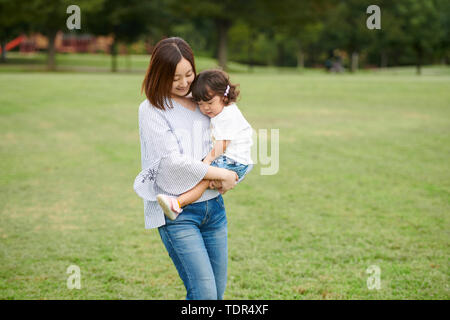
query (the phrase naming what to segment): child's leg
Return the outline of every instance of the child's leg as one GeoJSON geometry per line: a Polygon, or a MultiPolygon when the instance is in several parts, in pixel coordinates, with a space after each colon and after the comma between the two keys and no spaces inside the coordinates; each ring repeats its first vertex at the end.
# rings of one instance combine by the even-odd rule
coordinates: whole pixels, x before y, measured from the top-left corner
{"type": "Polygon", "coordinates": [[[199,199],[205,190],[208,188],[210,180],[202,180],[202,181],[198,183],[195,187],[184,193],[180,195],[177,199],[181,208],[199,199]]]}

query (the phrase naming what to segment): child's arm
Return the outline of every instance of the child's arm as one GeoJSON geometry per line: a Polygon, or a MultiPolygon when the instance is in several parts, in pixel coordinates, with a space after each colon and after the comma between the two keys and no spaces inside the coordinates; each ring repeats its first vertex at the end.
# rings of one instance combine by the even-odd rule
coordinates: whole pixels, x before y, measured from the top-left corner
{"type": "Polygon", "coordinates": [[[203,160],[203,162],[209,165],[212,162],[219,156],[223,154],[225,151],[230,142],[230,140],[216,140],[214,146],[210,152],[203,160]]]}

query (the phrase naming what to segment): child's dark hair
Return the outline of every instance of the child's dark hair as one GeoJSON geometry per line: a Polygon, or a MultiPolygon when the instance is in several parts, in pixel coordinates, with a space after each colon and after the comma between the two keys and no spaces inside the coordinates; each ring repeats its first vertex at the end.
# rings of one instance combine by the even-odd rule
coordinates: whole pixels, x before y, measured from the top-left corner
{"type": "Polygon", "coordinates": [[[197,102],[202,101],[209,101],[216,95],[220,96],[224,96],[225,105],[228,105],[233,102],[236,102],[240,92],[237,88],[240,84],[234,84],[230,83],[228,74],[221,70],[217,69],[203,71],[197,75],[191,87],[193,99],[197,102]],[[227,86],[229,86],[229,91],[227,92],[227,86]]]}

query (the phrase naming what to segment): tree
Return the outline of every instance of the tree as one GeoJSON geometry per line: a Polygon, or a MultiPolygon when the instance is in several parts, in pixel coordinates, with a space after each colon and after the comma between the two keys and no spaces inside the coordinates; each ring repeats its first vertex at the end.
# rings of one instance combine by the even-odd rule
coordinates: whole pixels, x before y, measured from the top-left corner
{"type": "Polygon", "coordinates": [[[368,52],[368,58],[371,64],[375,64],[383,68],[387,67],[390,64],[397,62],[396,59],[399,53],[405,51],[399,41],[404,35],[400,27],[400,23],[395,10],[395,2],[391,0],[379,0],[375,3],[381,8],[381,29],[375,29],[369,31],[370,36],[369,41],[366,47],[368,52]]]}
{"type": "MultiPolygon", "coordinates": [[[[28,0],[23,2],[30,11],[34,13],[30,20],[30,24],[33,31],[38,31],[44,33],[48,39],[48,57],[47,62],[49,70],[55,70],[56,66],[55,55],[56,55],[55,44],[56,33],[61,30],[67,30],[66,20],[69,16],[66,8],[73,4],[73,0],[54,0],[50,1],[44,0],[28,0]]],[[[103,0],[78,0],[77,3],[81,10],[81,30],[84,30],[84,23],[83,17],[90,12],[97,10],[101,4],[103,0]]]]}
{"type": "Polygon", "coordinates": [[[18,36],[29,29],[29,25],[27,22],[31,16],[30,12],[27,8],[24,2],[16,1],[4,0],[0,0],[0,45],[2,49],[1,58],[1,62],[6,62],[6,50],[5,48],[8,41],[18,36]]]}
{"type": "Polygon", "coordinates": [[[400,26],[404,35],[399,41],[405,46],[411,47],[415,53],[417,74],[421,75],[421,67],[425,59],[432,54],[433,50],[437,48],[439,40],[443,38],[440,26],[440,19],[437,2],[436,0],[423,1],[421,0],[405,0],[396,2],[396,10],[398,18],[401,22],[400,26]]]}
{"type": "Polygon", "coordinates": [[[322,40],[328,43],[334,47],[329,49],[340,48],[345,50],[350,57],[350,71],[353,72],[359,68],[359,56],[363,49],[367,48],[374,36],[374,32],[379,30],[369,30],[366,25],[367,16],[366,11],[368,4],[359,0],[341,0],[333,10],[328,13],[324,28],[325,32],[322,40]]]}
{"type": "MultiPolygon", "coordinates": [[[[331,11],[335,5],[334,1],[326,0],[304,0],[300,1],[296,0],[272,0],[268,2],[268,12],[272,13],[273,17],[271,22],[275,29],[275,33],[279,34],[278,39],[292,39],[295,42],[296,52],[297,67],[301,69],[304,67],[305,55],[304,53],[305,47],[318,40],[321,30],[323,26],[321,22],[327,12],[331,11]]],[[[282,43],[278,43],[280,50],[283,50],[283,45],[287,40],[282,40],[282,43]]]]}
{"type": "Polygon", "coordinates": [[[144,34],[151,33],[156,28],[169,25],[167,20],[171,18],[166,15],[164,1],[160,0],[153,1],[129,0],[125,3],[120,0],[104,0],[100,9],[88,15],[87,20],[88,29],[95,34],[100,35],[112,35],[114,39],[110,49],[112,60],[111,69],[112,73],[117,71],[117,56],[118,52],[117,47],[120,42],[128,44],[136,40],[144,34]]]}
{"type": "Polygon", "coordinates": [[[231,0],[216,1],[212,0],[185,0],[181,2],[173,0],[171,0],[171,8],[173,14],[180,18],[187,19],[193,19],[197,18],[204,19],[211,19],[215,24],[218,42],[217,45],[217,57],[219,65],[225,70],[227,65],[228,35],[229,30],[235,21],[244,16],[244,15],[255,2],[254,0],[245,1],[231,0]]]}
{"type": "Polygon", "coordinates": [[[448,64],[450,59],[450,1],[446,0],[438,0],[436,6],[437,4],[437,9],[439,13],[439,19],[441,34],[441,38],[438,45],[437,52],[441,62],[448,64]]]}

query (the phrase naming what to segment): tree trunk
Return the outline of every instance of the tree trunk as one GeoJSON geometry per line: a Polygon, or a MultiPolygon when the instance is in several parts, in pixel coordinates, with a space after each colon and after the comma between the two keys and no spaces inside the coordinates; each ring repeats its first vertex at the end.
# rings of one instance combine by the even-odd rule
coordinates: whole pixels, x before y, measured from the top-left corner
{"type": "Polygon", "coordinates": [[[421,69],[423,62],[424,51],[421,45],[419,44],[417,44],[413,47],[415,47],[417,59],[416,66],[416,73],[417,75],[421,75],[421,69]]]}
{"type": "Polygon", "coordinates": [[[0,42],[1,50],[2,50],[1,54],[1,58],[0,62],[3,63],[7,62],[6,61],[6,40],[2,39],[0,42]]]}
{"type": "Polygon", "coordinates": [[[253,72],[253,45],[254,39],[255,37],[253,32],[251,30],[249,33],[249,37],[248,42],[249,40],[248,47],[248,70],[249,72],[253,72]]]}
{"type": "Polygon", "coordinates": [[[226,70],[227,60],[227,49],[228,35],[228,31],[232,23],[228,20],[218,19],[216,23],[218,30],[219,43],[218,44],[218,57],[217,55],[219,66],[224,70],[226,70]]]}
{"type": "Polygon", "coordinates": [[[47,66],[49,71],[55,71],[56,69],[56,60],[55,62],[56,50],[55,45],[56,31],[51,31],[47,33],[48,39],[48,50],[47,48],[48,53],[47,66]]]}
{"type": "Polygon", "coordinates": [[[417,67],[416,71],[417,75],[421,75],[421,71],[423,55],[423,52],[421,48],[420,47],[417,51],[417,67]]]}
{"type": "Polygon", "coordinates": [[[277,66],[281,67],[284,66],[284,47],[282,42],[278,42],[277,45],[277,66]]]}
{"type": "Polygon", "coordinates": [[[353,50],[351,57],[351,71],[352,73],[358,70],[359,56],[358,52],[354,51],[353,50]]]}
{"type": "Polygon", "coordinates": [[[303,51],[301,50],[299,50],[297,54],[297,60],[298,68],[302,70],[304,69],[304,56],[305,56],[303,51]]]}
{"type": "Polygon", "coordinates": [[[382,68],[386,68],[388,65],[388,56],[385,50],[384,50],[382,51],[381,52],[381,60],[380,67],[382,68]]]}
{"type": "Polygon", "coordinates": [[[131,58],[131,54],[128,52],[126,56],[126,60],[127,70],[129,72],[131,72],[132,66],[131,58]]]}
{"type": "Polygon", "coordinates": [[[300,39],[297,43],[297,67],[299,70],[303,70],[304,68],[304,53],[302,49],[302,45],[300,39]]]}
{"type": "Polygon", "coordinates": [[[126,61],[127,71],[130,72],[131,72],[132,63],[131,60],[131,55],[129,46],[131,45],[127,45],[126,50],[126,61]]]}
{"type": "Polygon", "coordinates": [[[113,39],[113,41],[111,45],[110,51],[111,55],[111,72],[117,72],[117,43],[115,39],[113,39]]]}

